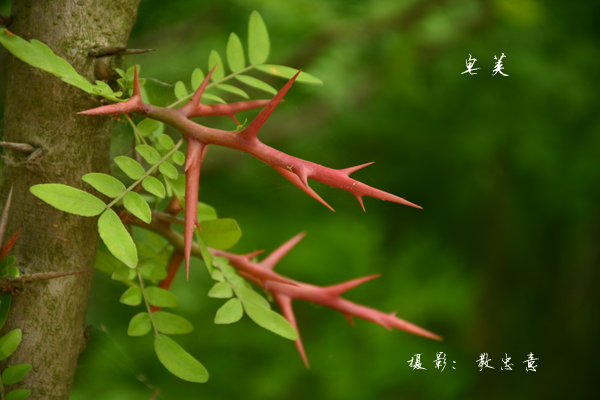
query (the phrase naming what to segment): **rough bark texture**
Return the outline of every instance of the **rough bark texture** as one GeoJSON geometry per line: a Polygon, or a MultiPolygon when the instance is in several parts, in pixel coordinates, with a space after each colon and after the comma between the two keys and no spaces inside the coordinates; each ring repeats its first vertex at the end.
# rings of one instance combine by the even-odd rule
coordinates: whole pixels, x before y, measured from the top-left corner
{"type": "MultiPolygon", "coordinates": [[[[80,177],[88,172],[109,172],[109,150],[112,122],[109,117],[79,116],[75,113],[100,105],[98,99],[66,84],[52,75],[30,67],[13,57],[9,57],[4,140],[31,144],[40,150],[33,160],[13,150],[4,150],[4,166],[0,196],[3,204],[13,183],[14,191],[7,232],[7,238],[22,227],[22,231],[12,253],[16,256],[16,264],[24,274],[52,271],[68,271],[93,268],[98,238],[96,218],[80,217],[61,212],[37,199],[29,191],[30,186],[41,183],[62,183],[90,191],[90,187],[81,182],[80,177]]],[[[86,273],[23,286],[14,296],[8,320],[0,335],[19,327],[23,332],[23,339],[17,351],[2,364],[0,368],[20,363],[30,363],[33,367],[23,382],[7,389],[26,388],[32,390],[31,399],[68,399],[80,352],[85,348],[85,319],[92,274],[86,273]]],[[[73,65],[78,72],[93,81],[95,60],[87,55],[91,47],[106,45],[125,45],[135,19],[139,0],[14,0],[13,5],[11,31],[27,40],[36,39],[43,42],[73,65]]]]}

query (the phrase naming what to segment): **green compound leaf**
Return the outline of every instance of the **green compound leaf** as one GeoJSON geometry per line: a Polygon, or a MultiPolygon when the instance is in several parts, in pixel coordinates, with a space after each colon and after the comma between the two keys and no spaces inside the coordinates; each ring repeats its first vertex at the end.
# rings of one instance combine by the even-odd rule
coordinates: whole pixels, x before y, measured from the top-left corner
{"type": "Polygon", "coordinates": [[[250,16],[248,30],[248,48],[249,60],[252,65],[259,65],[265,63],[268,58],[270,50],[270,42],[268,32],[265,24],[261,16],[257,11],[253,11],[250,16]]]}
{"type": "Polygon", "coordinates": [[[204,366],[175,342],[167,336],[160,334],[155,339],[154,346],[158,359],[168,371],[181,379],[191,382],[203,383],[207,381],[209,376],[208,372],[204,366]]]}
{"type": "Polygon", "coordinates": [[[152,165],[156,164],[161,158],[160,154],[152,147],[148,145],[139,145],[135,147],[136,150],[146,161],[147,162],[152,165]]]}
{"type": "Polygon", "coordinates": [[[150,317],[147,312],[141,312],[133,317],[130,322],[126,333],[130,336],[142,336],[147,334],[152,329],[152,325],[150,317]]]}
{"type": "Polygon", "coordinates": [[[198,220],[199,222],[207,220],[217,219],[217,213],[214,207],[211,206],[202,202],[198,202],[197,215],[198,220]]]}
{"type": "Polygon", "coordinates": [[[126,189],[123,183],[117,179],[109,175],[101,173],[89,173],[80,178],[85,182],[91,185],[95,189],[101,193],[109,197],[113,198],[117,197],[123,193],[126,189]]]}
{"type": "MultiPolygon", "coordinates": [[[[293,77],[299,70],[286,66],[265,64],[255,67],[261,71],[273,75],[278,76],[289,79],[293,77]]],[[[321,80],[305,72],[301,72],[297,77],[296,82],[300,82],[318,84],[324,84],[321,80]]]]}
{"type": "Polygon", "coordinates": [[[231,287],[228,283],[224,282],[217,282],[210,290],[208,293],[208,297],[215,298],[230,298],[233,296],[233,292],[231,287]]]}
{"type": "Polygon", "coordinates": [[[9,275],[15,278],[20,276],[20,272],[18,268],[13,266],[9,266],[11,267],[8,267],[8,271],[9,275]]]}
{"type": "Polygon", "coordinates": [[[272,94],[276,94],[277,90],[268,84],[258,79],[251,76],[245,75],[237,75],[236,79],[247,85],[266,92],[272,94]]]}
{"type": "Polygon", "coordinates": [[[21,342],[22,334],[21,329],[14,329],[6,334],[0,338],[0,360],[4,360],[12,354],[21,342]]]}
{"type": "Polygon", "coordinates": [[[182,81],[178,81],[175,85],[174,91],[175,95],[179,100],[189,95],[188,94],[188,93],[184,83],[182,81]]]}
{"type": "Polygon", "coordinates": [[[140,268],[140,272],[143,278],[150,280],[161,281],[167,277],[167,273],[165,269],[157,266],[151,263],[144,263],[140,268]]]}
{"type": "Polygon", "coordinates": [[[62,211],[84,216],[94,216],[99,214],[106,209],[106,205],[103,201],[92,195],[83,191],[66,185],[58,184],[39,184],[31,187],[30,190],[32,194],[56,208],[62,211]]]}
{"type": "Polygon", "coordinates": [[[178,171],[170,162],[166,161],[161,164],[160,163],[159,169],[160,173],[171,179],[176,180],[178,176],[178,171]]]}
{"type": "Polygon", "coordinates": [[[202,231],[199,235],[207,245],[216,249],[223,250],[231,248],[238,242],[242,235],[241,229],[239,227],[235,219],[228,218],[219,219],[205,220],[202,225],[202,231]]]}
{"type": "Polygon", "coordinates": [[[114,160],[117,165],[126,175],[132,179],[136,180],[142,177],[145,172],[144,168],[136,161],[130,157],[124,156],[117,156],[114,160]]]}
{"type": "Polygon", "coordinates": [[[5,400],[23,400],[27,398],[31,393],[31,390],[27,389],[18,389],[8,392],[8,393],[5,398],[5,400]]]}
{"type": "Polygon", "coordinates": [[[229,66],[232,72],[238,72],[245,68],[245,61],[243,47],[241,42],[239,38],[235,33],[231,33],[228,41],[227,46],[226,53],[229,66]]]}
{"type": "Polygon", "coordinates": [[[125,265],[122,265],[116,269],[113,273],[111,277],[113,280],[122,281],[128,281],[132,280],[136,277],[136,273],[135,270],[130,268],[125,265]]]}
{"type": "Polygon", "coordinates": [[[152,286],[146,288],[146,297],[149,304],[157,307],[174,308],[179,306],[177,298],[170,292],[164,289],[152,286]]]}
{"type": "Polygon", "coordinates": [[[160,333],[169,334],[185,334],[189,333],[193,331],[193,326],[189,321],[182,317],[168,312],[161,311],[157,311],[152,314],[152,316],[157,329],[160,333]]]}
{"type": "Polygon", "coordinates": [[[165,188],[161,181],[154,177],[148,175],[142,182],[142,186],[145,190],[154,195],[160,198],[165,198],[165,188]]]}
{"type": "Polygon", "coordinates": [[[215,49],[210,52],[208,63],[208,70],[210,71],[216,65],[215,69],[210,79],[214,82],[218,82],[224,78],[224,67],[223,63],[219,54],[215,49]]]}
{"type": "Polygon", "coordinates": [[[204,74],[200,68],[196,68],[193,72],[191,76],[191,84],[194,91],[198,89],[205,77],[204,74]]]}
{"type": "Polygon", "coordinates": [[[94,268],[100,271],[108,274],[112,274],[121,266],[128,268],[113,256],[100,250],[96,251],[96,258],[94,268]]]}
{"type": "MultiPolygon", "coordinates": [[[[241,301],[245,303],[253,303],[267,309],[271,309],[270,303],[262,296],[251,288],[241,285],[236,285],[236,291],[239,296],[241,301]]],[[[232,276],[228,276],[228,280],[233,281],[232,276]]]]}
{"type": "Polygon", "coordinates": [[[143,120],[137,125],[137,127],[141,135],[147,137],[149,136],[160,127],[160,123],[156,120],[149,118],[147,118],[143,120]]]}
{"type": "Polygon", "coordinates": [[[252,302],[243,302],[243,307],[249,317],[257,324],[262,327],[287,339],[294,341],[298,340],[298,336],[296,331],[288,321],[284,317],[277,313],[252,302]]]}
{"type": "Polygon", "coordinates": [[[210,94],[208,93],[204,93],[202,98],[203,100],[205,99],[210,100],[214,102],[225,104],[227,104],[227,102],[221,98],[215,95],[210,94]]]}
{"type": "Polygon", "coordinates": [[[136,247],[132,238],[115,212],[111,209],[107,209],[100,217],[98,221],[99,234],[110,252],[119,260],[130,268],[135,269],[137,265],[138,260],[136,247]]]}
{"type": "Polygon", "coordinates": [[[132,306],[136,306],[142,303],[142,294],[141,290],[138,286],[134,286],[129,288],[124,292],[119,301],[123,304],[132,306]]]}
{"type": "Polygon", "coordinates": [[[6,294],[0,298],[0,329],[3,327],[6,321],[12,298],[11,294],[6,294]]]}
{"type": "Polygon", "coordinates": [[[174,147],[174,143],[171,137],[165,134],[161,134],[160,136],[159,134],[158,141],[159,143],[164,149],[168,151],[172,149],[174,147]]]}
{"type": "Polygon", "coordinates": [[[173,153],[171,157],[173,161],[174,162],[179,165],[183,165],[185,162],[185,156],[182,152],[178,151],[177,151],[173,153]]]}
{"type": "Polygon", "coordinates": [[[243,309],[240,301],[236,298],[232,298],[223,305],[219,309],[216,314],[214,321],[215,324],[229,324],[234,323],[240,320],[243,315],[243,309]]]}
{"type": "Polygon", "coordinates": [[[244,98],[249,99],[249,95],[241,89],[237,88],[237,87],[226,84],[218,84],[217,83],[216,88],[229,93],[235,94],[244,98]]]}
{"type": "Polygon", "coordinates": [[[123,201],[125,208],[135,216],[144,222],[148,224],[151,222],[151,210],[148,204],[142,197],[142,196],[135,192],[129,192],[124,196],[123,201]]]}
{"type": "Polygon", "coordinates": [[[9,367],[2,372],[2,381],[4,385],[12,385],[21,381],[30,370],[33,366],[30,364],[20,364],[9,367]]]}

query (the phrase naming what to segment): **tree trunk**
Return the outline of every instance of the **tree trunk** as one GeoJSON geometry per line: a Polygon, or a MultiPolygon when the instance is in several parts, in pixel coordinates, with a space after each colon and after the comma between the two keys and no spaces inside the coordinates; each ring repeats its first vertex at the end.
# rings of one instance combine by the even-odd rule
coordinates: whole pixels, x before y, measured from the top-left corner
{"type": "MultiPolygon", "coordinates": [[[[79,178],[88,172],[108,172],[112,118],[79,116],[76,112],[101,105],[97,98],[72,87],[46,72],[32,68],[10,56],[7,70],[8,79],[5,118],[5,141],[27,143],[39,149],[33,158],[13,150],[4,150],[4,165],[0,198],[6,200],[10,186],[15,185],[5,241],[21,227],[21,233],[12,252],[22,274],[56,271],[72,271],[93,268],[98,238],[96,218],[81,217],[61,212],[34,197],[28,189],[33,185],[43,183],[60,183],[91,191],[79,178]]],[[[1,368],[20,363],[30,363],[33,367],[22,383],[7,389],[26,388],[32,390],[31,399],[68,399],[80,353],[85,347],[84,329],[92,272],[24,285],[15,293],[7,322],[0,335],[17,328],[22,329],[23,339],[14,354],[2,363],[1,368]]],[[[139,0],[108,1],[104,0],[14,0],[10,30],[27,40],[36,39],[45,43],[58,55],[66,59],[82,75],[94,82],[94,59],[87,54],[91,47],[125,45],[136,17],[139,0]]]]}

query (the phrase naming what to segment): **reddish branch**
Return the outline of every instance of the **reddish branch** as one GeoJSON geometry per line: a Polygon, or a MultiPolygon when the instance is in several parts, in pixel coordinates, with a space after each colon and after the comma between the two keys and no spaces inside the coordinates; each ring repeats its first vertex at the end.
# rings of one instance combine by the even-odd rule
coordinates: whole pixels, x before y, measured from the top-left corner
{"type": "Polygon", "coordinates": [[[189,274],[189,261],[193,237],[194,226],[199,224],[196,216],[200,169],[206,149],[210,143],[239,150],[248,153],[270,165],[311,197],[333,210],[308,184],[308,179],[313,179],[333,187],[343,189],[355,195],[364,211],[363,196],[368,196],[420,208],[420,207],[402,198],[368,186],[349,177],[351,173],[370,164],[337,170],[329,168],[285,154],[260,142],[257,137],[258,132],[294,82],[299,72],[266,104],[262,101],[241,102],[215,106],[200,105],[200,100],[215,68],[212,69],[188,103],[178,109],[169,109],[143,103],[140,92],[137,68],[134,75],[134,95],[126,102],[104,106],[79,113],[89,115],[113,115],[123,113],[136,113],[168,124],[179,130],[188,143],[186,170],[186,204],[185,245],[186,274],[189,274]],[[233,117],[236,112],[265,105],[260,113],[247,127],[239,132],[225,131],[204,126],[190,120],[193,116],[222,115],[233,117]]]}

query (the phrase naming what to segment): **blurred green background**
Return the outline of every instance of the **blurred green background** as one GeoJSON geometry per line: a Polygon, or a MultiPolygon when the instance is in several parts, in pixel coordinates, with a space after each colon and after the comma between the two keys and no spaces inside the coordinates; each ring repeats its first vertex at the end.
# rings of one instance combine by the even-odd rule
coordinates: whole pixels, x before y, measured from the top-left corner
{"type": "MultiPolygon", "coordinates": [[[[312,182],[316,191],[337,210],[334,214],[307,196],[265,164],[230,149],[210,149],[203,170],[200,199],[218,208],[219,216],[236,218],[245,234],[233,251],[271,250],[301,230],[309,235],[278,265],[279,272],[299,280],[326,285],[378,272],[384,276],[348,293],[346,298],[389,312],[445,337],[440,343],[358,320],[353,329],[338,312],[300,302],[294,304],[311,369],[306,370],[293,344],[257,327],[248,318],[228,327],[211,323],[222,301],[205,297],[211,285],[202,262],[194,262],[189,283],[179,275],[171,288],[181,300],[180,314],[194,322],[195,333],[175,338],[210,370],[210,381],[202,385],[183,382],[165,371],[152,351],[152,337],[131,338],[126,335],[127,322],[136,311],[118,302],[124,286],[97,272],[88,317],[93,336],[81,358],[72,399],[149,399],[155,387],[161,389],[160,399],[477,399],[600,398],[598,379],[600,224],[600,111],[598,99],[600,50],[600,3],[526,0],[467,1],[333,0],[267,0],[173,1],[143,0],[129,45],[134,48],[154,48],[158,51],[127,60],[140,63],[155,105],[173,102],[173,84],[180,79],[187,83],[194,67],[205,69],[211,48],[223,53],[231,30],[246,41],[248,14],[258,9],[269,28],[272,44],[270,62],[301,68],[325,81],[324,86],[295,84],[260,134],[264,142],[292,155],[338,169],[376,160],[375,164],[352,177],[421,205],[422,211],[366,197],[366,215],[351,194],[312,182]],[[530,351],[539,359],[537,372],[526,372],[524,361],[530,351]],[[448,364],[443,373],[434,368],[436,352],[445,352],[448,364]],[[476,360],[487,352],[495,369],[479,370],[476,360]],[[477,75],[462,74],[470,54],[476,59],[477,75]],[[427,370],[411,370],[407,362],[418,353],[427,370]],[[503,54],[504,75],[492,76],[496,56],[503,54]],[[506,352],[514,365],[514,371],[500,370],[506,352]]],[[[131,141],[130,130],[121,122],[115,129],[115,152],[128,152],[117,144],[131,141]]],[[[236,128],[230,120],[207,121],[215,127],[236,128]]],[[[0,0],[0,11],[10,11],[9,2],[0,0]]],[[[278,89],[285,81],[267,78],[278,89]]],[[[252,119],[257,112],[238,115],[252,119]]]]}

